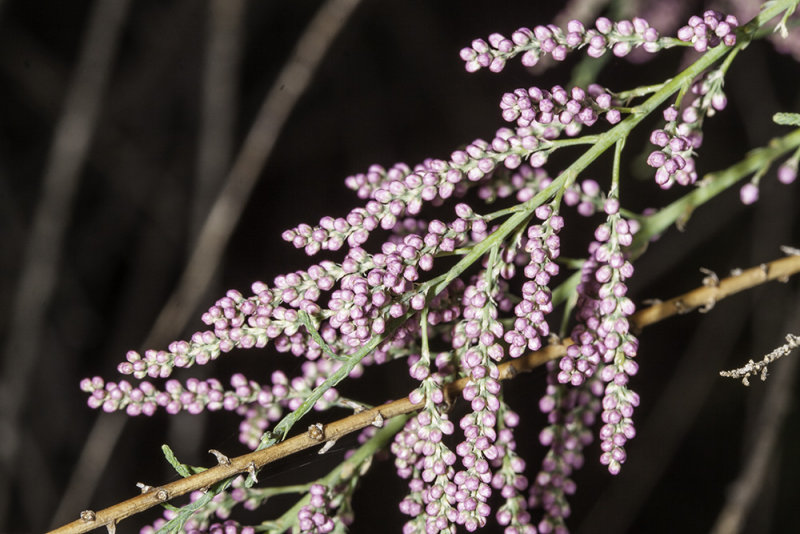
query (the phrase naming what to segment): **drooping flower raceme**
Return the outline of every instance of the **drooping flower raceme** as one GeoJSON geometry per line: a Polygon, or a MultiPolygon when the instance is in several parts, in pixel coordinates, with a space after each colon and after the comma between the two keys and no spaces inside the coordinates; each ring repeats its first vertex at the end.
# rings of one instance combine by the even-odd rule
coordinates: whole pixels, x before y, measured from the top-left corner
{"type": "Polygon", "coordinates": [[[450,361],[447,353],[440,353],[436,359],[437,371],[432,373],[430,368],[434,363],[426,346],[419,356],[413,356],[409,359],[411,375],[422,383],[410,394],[410,401],[414,403],[425,402],[425,408],[409,420],[404,429],[396,435],[392,448],[398,473],[403,478],[409,479],[409,493],[400,503],[400,510],[411,517],[404,527],[406,534],[432,532],[454,532],[457,513],[455,506],[456,487],[453,481],[456,456],[444,442],[444,438],[454,433],[454,425],[449,419],[445,404],[443,379],[450,373],[450,361]]]}
{"type": "Polygon", "coordinates": [[[553,310],[549,281],[559,273],[559,267],[555,261],[560,253],[560,242],[557,235],[563,226],[563,218],[553,213],[552,207],[543,204],[536,211],[536,216],[542,220],[543,224],[529,226],[527,233],[528,241],[525,247],[530,259],[523,272],[527,280],[522,287],[522,299],[514,308],[515,315],[514,328],[506,331],[504,338],[509,345],[509,356],[518,357],[527,351],[540,349],[542,345],[542,338],[546,338],[550,333],[549,325],[544,317],[553,310]]]}
{"type": "Polygon", "coordinates": [[[539,402],[539,409],[547,415],[548,425],[539,433],[539,440],[548,450],[531,485],[528,504],[531,510],[541,509],[543,515],[537,526],[540,533],[567,531],[565,522],[572,512],[567,497],[574,494],[577,486],[572,477],[574,472],[584,465],[583,449],[593,441],[591,429],[601,408],[599,399],[603,390],[602,382],[596,377],[589,378],[574,388],[558,382],[559,369],[554,361],[547,363],[548,370],[546,392],[539,402]]]}

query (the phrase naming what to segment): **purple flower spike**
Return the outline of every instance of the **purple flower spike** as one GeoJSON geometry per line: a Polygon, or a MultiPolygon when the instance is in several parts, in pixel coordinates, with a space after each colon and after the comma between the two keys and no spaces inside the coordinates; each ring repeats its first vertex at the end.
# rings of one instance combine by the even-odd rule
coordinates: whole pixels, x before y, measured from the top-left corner
{"type": "Polygon", "coordinates": [[[522,64],[527,67],[533,67],[544,57],[549,55],[556,61],[563,61],[569,53],[584,47],[590,57],[600,57],[610,50],[619,57],[625,56],[635,48],[641,48],[647,52],[653,53],[662,49],[664,44],[659,41],[658,33],[646,20],[639,18],[614,22],[603,16],[595,21],[594,28],[588,29],[579,21],[573,20],[567,23],[566,31],[553,25],[538,26],[533,29],[521,28],[513,33],[510,40],[499,34],[492,34],[488,39],[488,43],[481,39],[474,40],[470,46],[461,50],[459,55],[464,62],[467,71],[472,73],[485,67],[494,72],[502,70],[509,59],[520,55],[522,64]]]}
{"type": "Polygon", "coordinates": [[[540,532],[566,532],[565,520],[571,512],[567,497],[575,492],[577,486],[571,477],[574,471],[582,466],[584,461],[583,450],[592,440],[590,429],[600,408],[598,393],[602,394],[602,385],[597,377],[572,387],[559,384],[556,378],[558,366],[553,360],[547,364],[548,371],[546,391],[540,402],[540,406],[547,415],[549,424],[540,434],[540,442],[549,449],[536,476],[532,480],[528,503],[531,510],[542,509],[543,517],[538,525],[540,532]]]}
{"type": "Polygon", "coordinates": [[[522,300],[514,309],[517,318],[512,329],[506,331],[504,338],[509,345],[509,355],[513,358],[519,357],[531,350],[538,350],[542,345],[542,338],[550,334],[550,328],[544,317],[553,310],[549,286],[550,278],[558,274],[559,269],[554,260],[560,255],[560,242],[557,234],[563,226],[563,219],[554,212],[552,206],[544,205],[536,209],[536,216],[543,222],[528,229],[528,242],[524,249],[530,256],[530,261],[524,270],[524,275],[529,281],[522,285],[522,300]]]}

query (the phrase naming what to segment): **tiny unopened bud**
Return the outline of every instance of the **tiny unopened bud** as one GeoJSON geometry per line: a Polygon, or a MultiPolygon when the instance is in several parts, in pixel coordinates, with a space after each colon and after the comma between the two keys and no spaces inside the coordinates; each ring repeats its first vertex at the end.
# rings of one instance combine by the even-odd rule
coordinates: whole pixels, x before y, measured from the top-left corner
{"type": "Polygon", "coordinates": [[[316,441],[323,441],[325,437],[324,425],[320,423],[316,423],[308,426],[308,436],[312,439],[316,441]]]}
{"type": "Polygon", "coordinates": [[[211,449],[207,451],[215,456],[219,465],[230,466],[231,462],[227,456],[220,452],[215,449],[211,449]]]}
{"type": "Polygon", "coordinates": [[[378,428],[382,428],[384,423],[384,419],[381,413],[377,413],[373,420],[371,424],[376,427],[378,428]]]}
{"type": "Polygon", "coordinates": [[[80,513],[80,519],[85,522],[94,522],[96,519],[96,514],[94,511],[90,510],[85,510],[80,513]]]}
{"type": "Polygon", "coordinates": [[[250,477],[253,480],[254,484],[258,482],[255,462],[250,462],[247,467],[247,471],[250,477]]]}
{"type": "Polygon", "coordinates": [[[149,492],[154,489],[153,488],[153,487],[141,482],[137,482],[136,485],[140,490],[142,494],[144,494],[149,492]]]}

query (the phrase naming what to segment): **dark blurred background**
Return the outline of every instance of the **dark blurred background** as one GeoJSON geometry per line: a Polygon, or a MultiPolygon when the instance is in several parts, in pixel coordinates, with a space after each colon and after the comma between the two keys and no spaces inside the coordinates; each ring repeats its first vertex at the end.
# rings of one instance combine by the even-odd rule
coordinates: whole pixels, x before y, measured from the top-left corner
{"type": "MultiPolygon", "coordinates": [[[[565,85],[579,55],[548,71],[531,73],[514,61],[501,75],[466,73],[457,52],[474,38],[549,22],[565,7],[563,2],[329,2],[325,17],[316,15],[324,3],[228,0],[31,2],[0,0],[0,279],[2,355],[0,383],[0,532],[40,532],[75,519],[81,510],[103,508],[137,494],[136,481],[153,485],[177,477],[160,455],[159,445],[167,441],[185,463],[209,465],[211,446],[232,455],[246,452],[238,440],[238,418],[230,414],[152,418],[98,417],[78,387],[80,378],[97,375],[116,381],[116,366],[130,349],[160,348],[203,327],[198,316],[230,287],[247,292],[251,283],[307,266],[310,262],[279,237],[283,230],[326,214],[342,216],[358,202],[342,181],[372,164],[416,163],[429,156],[442,157],[476,137],[489,137],[501,124],[497,103],[503,92],[519,87],[565,85]],[[218,241],[220,254],[203,247],[192,261],[209,269],[209,281],[193,282],[168,306],[216,198],[232,191],[231,240],[218,241]],[[314,19],[322,44],[305,41],[299,62],[293,50],[314,19]],[[264,120],[257,121],[266,100],[271,102],[264,120]]],[[[718,370],[735,367],[780,345],[786,332],[800,333],[798,282],[768,284],[721,302],[709,314],[690,313],[649,328],[641,335],[640,372],[632,384],[643,400],[636,417],[639,432],[621,476],[611,477],[599,464],[596,443],[587,452],[587,465],[578,475],[570,527],[577,532],[709,532],[764,432],[764,413],[780,413],[767,392],[779,387],[788,408],[776,446],[762,454],[765,473],[742,526],[745,532],[787,532],[799,523],[800,423],[792,368],[782,361],[771,367],[771,379],[748,388],[718,376],[718,370]]],[[[672,228],[637,263],[631,291],[635,299],[669,298],[701,284],[703,266],[721,275],[780,257],[779,245],[798,245],[798,187],[778,184],[772,171],[762,179],[760,202],[744,208],[732,189],[695,213],[683,233],[672,228]]],[[[800,111],[797,62],[768,43],[753,43],[734,63],[726,83],[730,108],[708,122],[699,160],[700,173],[726,167],[786,130],[770,122],[775,111],[800,111]]],[[[389,461],[376,465],[356,495],[354,532],[399,532],[404,518],[396,507],[406,490],[389,461]]],[[[543,421],[536,407],[544,386],[542,369],[506,384],[508,402],[525,416],[517,440],[533,477],[543,454],[536,437],[543,421]]],[[[648,130],[644,125],[628,143],[622,200],[632,210],[664,206],[682,191],[661,192],[641,166],[648,130]]],[[[262,382],[275,367],[297,371],[298,359],[267,349],[237,352],[178,377],[216,375],[224,384],[235,371],[262,382]]],[[[663,81],[689,60],[673,50],[642,64],[612,58],[598,80],[615,91],[663,81]]],[[[398,361],[342,388],[349,396],[377,403],[406,394],[412,383],[398,361]]],[[[323,474],[352,442],[322,458],[313,453],[283,461],[260,477],[267,484],[302,482],[323,474]]],[[[610,9],[662,10],[679,22],[702,9],[698,2],[622,2],[610,9]]],[[[586,248],[591,225],[569,213],[564,249],[576,257],[586,248]]],[[[159,516],[155,510],[121,523],[118,531],[131,532],[159,516]]],[[[608,184],[608,160],[589,170],[601,183],[608,184]]],[[[547,170],[554,174],[569,160],[554,158],[547,170]]],[[[277,500],[268,513],[276,514],[290,502],[277,500]]],[[[664,12],[653,23],[671,24],[664,12]]]]}

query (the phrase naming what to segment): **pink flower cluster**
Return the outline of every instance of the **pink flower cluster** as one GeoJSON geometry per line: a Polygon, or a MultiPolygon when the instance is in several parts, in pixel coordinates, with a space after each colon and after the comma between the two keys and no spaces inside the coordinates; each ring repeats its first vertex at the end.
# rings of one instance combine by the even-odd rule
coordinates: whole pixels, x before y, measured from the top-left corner
{"type": "Polygon", "coordinates": [[[332,532],[335,527],[334,521],[328,514],[328,489],[324,486],[320,484],[313,484],[309,490],[310,500],[308,505],[302,506],[298,512],[298,523],[299,531],[304,534],[326,534],[332,532]]]}
{"type": "Polygon", "coordinates": [[[539,403],[540,410],[547,415],[548,425],[539,434],[539,442],[549,449],[531,486],[528,504],[531,510],[541,509],[544,515],[538,524],[539,532],[566,532],[565,519],[570,516],[571,510],[567,497],[576,491],[576,485],[572,477],[574,472],[582,467],[584,462],[583,449],[593,441],[591,429],[595,422],[600,408],[599,398],[603,392],[603,386],[598,378],[592,377],[575,388],[559,383],[557,376],[560,372],[556,362],[552,361],[547,364],[548,370],[546,391],[539,403]]]}
{"type": "Polygon", "coordinates": [[[604,113],[609,123],[615,124],[621,120],[620,111],[611,108],[614,103],[611,94],[596,84],[591,84],[586,91],[579,87],[573,87],[569,91],[560,86],[555,86],[549,91],[533,86],[527,89],[518,89],[513,92],[504,94],[500,103],[503,118],[510,123],[516,121],[517,127],[524,128],[534,125],[541,128],[544,139],[557,137],[562,130],[569,136],[576,136],[581,130],[582,126],[592,126],[597,121],[599,113],[604,113]]]}
{"type": "Polygon", "coordinates": [[[737,18],[733,15],[726,15],[713,10],[706,10],[702,16],[693,16],[689,19],[688,24],[680,28],[677,33],[678,39],[692,44],[696,51],[701,53],[722,43],[730,48],[736,44],[736,36],[735,31],[739,24],[737,18]]]}
{"type": "Polygon", "coordinates": [[[675,183],[685,186],[696,183],[697,177],[693,155],[702,144],[702,127],[704,118],[712,116],[726,107],[727,99],[722,89],[723,76],[718,69],[706,74],[691,87],[691,94],[695,95],[689,103],[680,113],[674,105],[664,109],[663,116],[666,123],[663,129],[656,129],[651,133],[650,142],[660,148],[651,152],[647,159],[647,164],[657,169],[655,176],[656,183],[663,189],[668,189],[675,183]]]}

